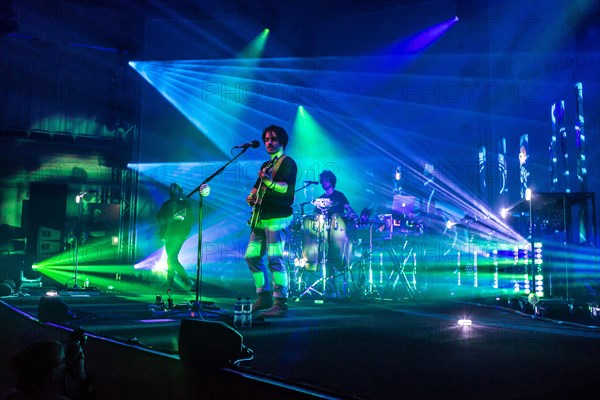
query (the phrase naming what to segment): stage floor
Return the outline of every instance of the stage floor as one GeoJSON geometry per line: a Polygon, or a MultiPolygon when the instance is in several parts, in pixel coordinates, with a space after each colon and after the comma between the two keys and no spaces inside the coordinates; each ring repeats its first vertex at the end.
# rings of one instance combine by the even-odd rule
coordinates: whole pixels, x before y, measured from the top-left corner
{"type": "MultiPolygon", "coordinates": [[[[537,317],[508,307],[507,299],[495,298],[430,300],[426,298],[390,301],[368,296],[340,301],[321,300],[319,296],[307,295],[291,303],[288,316],[280,319],[255,320],[254,327],[239,329],[245,345],[253,351],[254,359],[240,363],[241,369],[291,380],[335,391],[346,397],[377,399],[503,399],[560,398],[577,393],[597,394],[600,359],[600,327],[584,310],[574,314],[555,312],[554,319],[537,317]],[[458,319],[471,319],[472,326],[459,326],[458,319]]],[[[71,327],[80,326],[91,334],[149,347],[168,354],[177,354],[179,325],[186,312],[156,312],[151,309],[159,290],[147,287],[134,293],[99,292],[83,293],[63,292],[60,297],[77,318],[64,324],[71,327]]],[[[216,307],[203,313],[207,320],[221,320],[231,325],[235,290],[224,291],[205,284],[202,299],[210,299],[216,307]]],[[[43,289],[28,289],[25,296],[2,298],[5,302],[35,316],[43,289]]],[[[174,304],[185,304],[195,298],[194,292],[173,293],[174,304]]]]}

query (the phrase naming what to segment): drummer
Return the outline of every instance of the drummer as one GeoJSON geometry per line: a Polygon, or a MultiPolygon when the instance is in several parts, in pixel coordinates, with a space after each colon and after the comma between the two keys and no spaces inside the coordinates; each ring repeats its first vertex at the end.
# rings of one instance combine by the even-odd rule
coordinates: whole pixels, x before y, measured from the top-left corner
{"type": "MultiPolygon", "coordinates": [[[[351,207],[347,198],[343,193],[335,189],[337,179],[334,173],[328,170],[324,170],[319,177],[320,184],[325,192],[318,199],[328,200],[327,207],[321,208],[317,207],[315,211],[317,213],[326,214],[327,218],[333,219],[338,217],[351,219],[355,221],[358,217],[356,213],[351,207]]],[[[348,261],[345,256],[350,248],[351,244],[348,240],[346,231],[341,236],[334,233],[337,228],[338,223],[331,223],[334,225],[330,227],[330,233],[328,242],[327,261],[327,269],[335,275],[335,271],[340,272],[344,270],[344,263],[348,261]]],[[[334,292],[336,289],[336,279],[332,279],[331,282],[334,292]]]]}
{"type": "Polygon", "coordinates": [[[357,215],[350,205],[348,200],[345,194],[335,189],[337,181],[336,175],[332,172],[328,170],[323,170],[319,176],[319,181],[325,193],[318,197],[324,199],[328,199],[331,201],[331,205],[324,210],[317,208],[316,213],[327,213],[327,216],[332,216],[333,214],[346,215],[352,219],[356,219],[357,215]]]}

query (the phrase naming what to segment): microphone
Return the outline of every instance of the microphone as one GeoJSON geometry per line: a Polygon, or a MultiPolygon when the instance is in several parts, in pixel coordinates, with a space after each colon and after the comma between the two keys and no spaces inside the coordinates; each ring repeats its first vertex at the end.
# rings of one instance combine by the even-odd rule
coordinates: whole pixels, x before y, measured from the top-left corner
{"type": "Polygon", "coordinates": [[[319,184],[319,182],[317,181],[304,181],[304,183],[308,185],[315,184],[319,184]]]}
{"type": "Polygon", "coordinates": [[[252,148],[257,148],[260,146],[260,142],[256,140],[254,140],[254,141],[240,145],[233,147],[236,148],[241,148],[246,149],[251,147],[252,148]]]}

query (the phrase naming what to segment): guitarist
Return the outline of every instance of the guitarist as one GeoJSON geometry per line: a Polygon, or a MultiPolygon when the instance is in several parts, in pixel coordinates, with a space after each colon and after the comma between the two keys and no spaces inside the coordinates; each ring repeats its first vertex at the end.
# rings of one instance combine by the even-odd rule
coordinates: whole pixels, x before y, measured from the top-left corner
{"type": "MultiPolygon", "coordinates": [[[[167,263],[168,267],[166,287],[169,289],[173,287],[176,272],[182,279],[185,285],[191,288],[194,284],[193,280],[189,277],[179,260],[179,253],[185,241],[191,230],[194,220],[192,208],[189,202],[183,198],[183,190],[181,186],[176,183],[171,183],[169,190],[170,199],[163,203],[158,211],[157,218],[160,224],[160,235],[165,243],[165,250],[167,257],[167,263]]],[[[210,189],[207,185],[202,185],[200,193],[203,196],[208,196],[210,189]]]]}
{"type": "Polygon", "coordinates": [[[288,274],[283,255],[288,229],[292,221],[293,215],[292,205],[294,200],[295,185],[297,173],[297,167],[295,162],[291,157],[284,155],[284,150],[288,143],[289,138],[285,129],[275,125],[271,125],[263,130],[262,138],[270,159],[261,166],[254,186],[246,200],[249,205],[253,207],[251,222],[251,233],[248,246],[244,255],[254,280],[258,297],[252,306],[252,312],[262,311],[260,316],[269,317],[280,317],[286,315],[288,309],[287,305],[288,289],[288,274]]]}

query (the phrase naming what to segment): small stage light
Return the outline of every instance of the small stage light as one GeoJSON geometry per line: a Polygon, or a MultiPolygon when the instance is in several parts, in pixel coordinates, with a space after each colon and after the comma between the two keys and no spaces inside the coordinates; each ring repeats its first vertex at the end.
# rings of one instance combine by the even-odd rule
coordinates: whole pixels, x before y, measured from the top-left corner
{"type": "Polygon", "coordinates": [[[112,236],[112,242],[111,242],[113,246],[117,246],[119,244],[119,240],[118,236],[112,236]]]}
{"type": "Polygon", "coordinates": [[[508,211],[508,209],[506,208],[502,208],[500,214],[501,212],[501,216],[503,219],[506,218],[508,211]]]}
{"type": "Polygon", "coordinates": [[[531,189],[529,188],[527,188],[525,193],[525,197],[526,201],[531,201],[532,193],[531,189]]]}
{"type": "Polygon", "coordinates": [[[303,258],[295,258],[294,263],[294,264],[296,267],[300,267],[304,268],[306,266],[307,260],[303,258]]]}
{"type": "Polygon", "coordinates": [[[470,326],[472,325],[472,321],[469,319],[459,319],[458,321],[458,325],[461,326],[470,326]]]}

